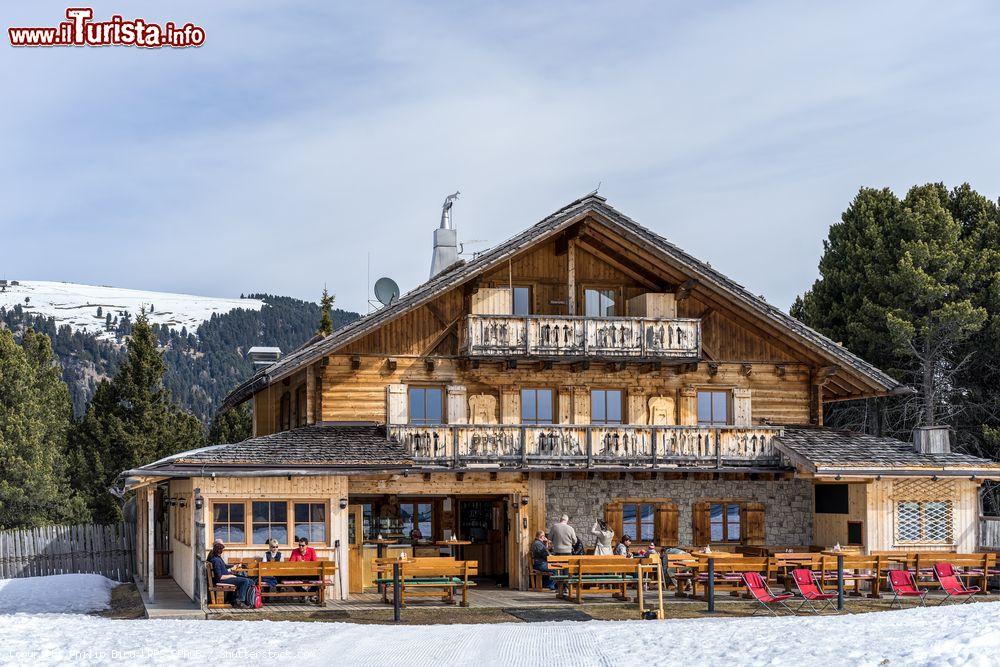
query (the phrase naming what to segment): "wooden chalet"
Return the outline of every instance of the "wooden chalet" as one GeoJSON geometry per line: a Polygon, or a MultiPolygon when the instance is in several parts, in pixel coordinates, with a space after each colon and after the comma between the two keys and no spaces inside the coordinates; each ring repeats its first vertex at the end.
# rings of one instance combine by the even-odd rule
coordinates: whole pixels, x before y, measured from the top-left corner
{"type": "Polygon", "coordinates": [[[588,548],[595,518],[606,518],[618,537],[628,533],[636,546],[757,545],[800,547],[854,545],[864,551],[903,549],[975,551],[979,484],[1000,475],[1000,463],[950,452],[946,431],[922,429],[912,443],[823,428],[823,403],[906,392],[897,381],[614,209],[601,197],[590,194],[470,261],[456,261],[391,304],[262,368],[227,398],[226,407],[252,401],[254,437],[243,442],[186,452],[126,473],[127,485],[137,493],[140,570],[151,581],[155,565],[195,599],[204,587],[202,560],[215,538],[226,542],[229,556],[259,556],[272,536],[288,551],[296,536],[307,536],[322,556],[338,561],[337,597],[370,588],[375,555],[460,553],[479,563],[479,575],[517,589],[526,587],[531,537],[566,514],[588,548]]]}

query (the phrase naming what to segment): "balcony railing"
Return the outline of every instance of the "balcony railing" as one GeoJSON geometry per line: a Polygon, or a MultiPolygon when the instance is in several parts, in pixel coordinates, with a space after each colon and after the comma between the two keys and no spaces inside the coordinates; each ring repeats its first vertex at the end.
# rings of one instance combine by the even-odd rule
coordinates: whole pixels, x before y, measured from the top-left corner
{"type": "Polygon", "coordinates": [[[696,360],[700,358],[701,335],[700,320],[688,318],[589,317],[551,316],[468,315],[464,352],[471,357],[526,357],[548,359],[594,358],[696,360]]]}
{"type": "Polygon", "coordinates": [[[525,467],[538,466],[578,468],[599,467],[636,467],[662,469],[685,467],[710,468],[749,466],[776,466],[780,457],[772,440],[782,432],[776,427],[548,425],[542,426],[512,425],[442,425],[437,426],[388,426],[389,435],[405,446],[409,455],[419,464],[452,467],[525,467]]]}

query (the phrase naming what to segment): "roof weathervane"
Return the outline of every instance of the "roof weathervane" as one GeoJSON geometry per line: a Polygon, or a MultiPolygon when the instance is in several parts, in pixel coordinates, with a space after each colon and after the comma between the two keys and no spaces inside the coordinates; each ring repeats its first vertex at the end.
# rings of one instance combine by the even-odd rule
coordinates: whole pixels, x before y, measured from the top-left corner
{"type": "Polygon", "coordinates": [[[454,229],[451,216],[451,211],[454,201],[458,199],[461,191],[456,191],[456,192],[446,197],[446,198],[442,206],[440,229],[454,229]]]}

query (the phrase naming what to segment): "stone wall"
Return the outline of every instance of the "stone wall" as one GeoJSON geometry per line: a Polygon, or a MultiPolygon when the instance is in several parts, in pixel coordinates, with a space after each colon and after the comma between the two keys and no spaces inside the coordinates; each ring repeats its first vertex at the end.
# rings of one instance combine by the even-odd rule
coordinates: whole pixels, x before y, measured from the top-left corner
{"type": "Polygon", "coordinates": [[[546,481],[546,510],[547,526],[552,526],[564,513],[570,516],[570,522],[588,548],[593,546],[594,539],[590,532],[595,518],[603,518],[605,503],[622,498],[645,498],[668,499],[677,504],[679,512],[679,540],[681,545],[692,545],[692,504],[698,500],[729,499],[764,503],[766,543],[772,545],[810,545],[812,540],[813,498],[812,483],[808,480],[756,481],[728,480],[699,481],[693,480],[636,480],[628,477],[616,480],[591,479],[583,480],[562,479],[546,481]]]}

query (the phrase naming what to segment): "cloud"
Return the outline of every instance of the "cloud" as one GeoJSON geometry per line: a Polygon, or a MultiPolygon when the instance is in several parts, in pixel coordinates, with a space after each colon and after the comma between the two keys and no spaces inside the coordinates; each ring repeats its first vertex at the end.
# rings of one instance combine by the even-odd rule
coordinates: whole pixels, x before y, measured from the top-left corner
{"type": "MultiPolygon", "coordinates": [[[[598,184],[614,205],[783,307],[811,283],[825,233],[861,185],[904,187],[927,180],[968,181],[990,197],[1000,192],[996,168],[1000,104],[995,67],[1000,50],[991,33],[1000,12],[990,3],[856,3],[814,7],[782,2],[697,6],[685,3],[501,5],[285,2],[249,8],[243,3],[142,3],[129,11],[153,20],[193,20],[207,29],[205,47],[180,51],[109,49],[7,50],[0,64],[0,85],[18,92],[0,111],[3,150],[0,154],[0,240],[7,275],[221,295],[264,290],[315,299],[325,282],[345,308],[366,309],[368,254],[373,278],[390,274],[406,289],[427,278],[431,238],[445,194],[463,190],[454,212],[461,238],[499,242],[598,184]]],[[[8,25],[55,24],[65,6],[41,1],[11,12],[8,25]]]]}

